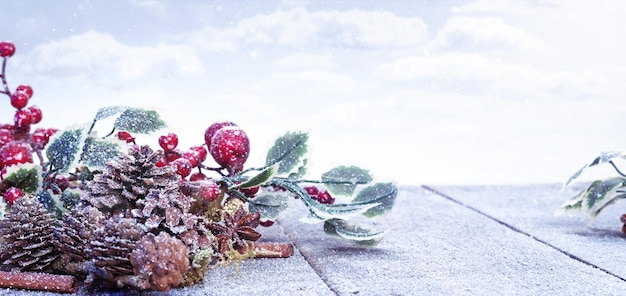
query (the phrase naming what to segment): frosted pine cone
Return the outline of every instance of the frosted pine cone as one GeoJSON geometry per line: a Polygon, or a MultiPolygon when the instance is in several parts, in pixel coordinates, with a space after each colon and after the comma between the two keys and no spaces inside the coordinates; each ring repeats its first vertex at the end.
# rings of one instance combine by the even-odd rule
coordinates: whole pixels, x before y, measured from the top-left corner
{"type": "Polygon", "coordinates": [[[156,162],[163,156],[162,151],[154,151],[146,145],[139,148],[130,148],[128,154],[122,154],[118,158],[108,162],[104,168],[102,173],[95,175],[93,180],[87,184],[87,191],[83,198],[96,207],[103,211],[112,211],[118,209],[126,209],[133,208],[136,201],[145,198],[151,189],[163,189],[173,184],[177,184],[180,180],[180,176],[175,173],[175,169],[171,166],[155,167],[156,162]]]}
{"type": "Polygon", "coordinates": [[[8,265],[21,271],[39,271],[47,269],[60,255],[55,249],[53,242],[55,238],[51,227],[56,221],[36,198],[29,196],[18,199],[13,205],[10,212],[6,214],[4,218],[0,220],[0,234],[3,239],[3,245],[0,254],[0,263],[3,265],[8,265]]]}
{"type": "Polygon", "coordinates": [[[161,291],[167,291],[172,287],[177,287],[183,282],[184,274],[189,270],[189,258],[187,253],[187,249],[183,242],[163,232],[157,236],[151,233],[148,234],[138,242],[136,248],[130,256],[135,276],[135,287],[142,289],[153,289],[161,291]]]}

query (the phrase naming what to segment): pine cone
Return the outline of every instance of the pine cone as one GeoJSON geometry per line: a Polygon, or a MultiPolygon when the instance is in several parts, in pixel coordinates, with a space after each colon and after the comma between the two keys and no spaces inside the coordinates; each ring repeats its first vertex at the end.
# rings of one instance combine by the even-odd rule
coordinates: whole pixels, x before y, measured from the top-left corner
{"type": "Polygon", "coordinates": [[[83,264],[88,258],[86,249],[90,241],[96,239],[96,229],[101,228],[105,217],[103,213],[93,206],[83,206],[81,205],[74,208],[70,213],[63,216],[63,220],[58,222],[53,228],[56,239],[54,243],[57,248],[62,252],[62,256],[55,264],[56,269],[68,272],[72,274],[84,274],[88,273],[83,264]]]}
{"type": "Polygon", "coordinates": [[[180,181],[180,177],[172,166],[155,167],[155,163],[164,155],[161,150],[154,151],[148,146],[143,146],[139,149],[133,148],[129,149],[128,154],[122,154],[116,159],[108,162],[101,173],[95,175],[92,181],[87,184],[87,193],[82,197],[88,202],[102,211],[113,211],[119,209],[123,210],[133,208],[136,201],[142,199],[147,196],[151,189],[162,189],[167,187],[180,181]]]}
{"type": "Polygon", "coordinates": [[[3,245],[0,254],[0,263],[3,265],[9,265],[21,271],[39,271],[47,269],[55,259],[59,257],[60,253],[55,250],[54,243],[55,237],[51,226],[55,223],[55,220],[39,201],[30,195],[19,199],[14,203],[10,210],[0,222],[0,235],[3,239],[3,245]]]}
{"type": "Polygon", "coordinates": [[[139,280],[135,284],[137,288],[144,289],[155,289],[161,291],[167,291],[172,287],[177,287],[183,282],[184,274],[189,270],[189,258],[187,253],[187,249],[183,242],[163,232],[157,236],[151,233],[148,234],[138,242],[136,248],[130,256],[134,272],[139,280]]]}
{"type": "Polygon", "coordinates": [[[133,274],[133,270],[130,261],[130,254],[134,249],[136,244],[141,238],[144,232],[134,219],[115,216],[104,221],[101,227],[94,231],[94,236],[92,240],[85,249],[87,255],[94,265],[95,276],[109,282],[116,282],[116,277],[133,274]]]}

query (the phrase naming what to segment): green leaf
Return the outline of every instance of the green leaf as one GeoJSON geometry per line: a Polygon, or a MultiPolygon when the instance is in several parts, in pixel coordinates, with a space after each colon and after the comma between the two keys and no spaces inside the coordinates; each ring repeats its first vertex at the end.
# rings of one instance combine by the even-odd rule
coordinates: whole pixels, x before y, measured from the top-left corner
{"type": "Polygon", "coordinates": [[[303,177],[306,174],[307,170],[307,165],[308,161],[306,158],[302,160],[302,165],[295,171],[289,174],[287,178],[290,179],[299,179],[303,177]]]}
{"type": "Polygon", "coordinates": [[[121,149],[120,142],[115,140],[102,139],[98,139],[93,137],[88,137],[85,141],[83,148],[83,151],[80,157],[80,162],[88,166],[99,167],[104,166],[106,162],[116,157],[121,154],[121,149]]]}
{"type": "Polygon", "coordinates": [[[626,179],[620,177],[618,178],[614,178],[594,181],[587,189],[583,196],[581,210],[593,219],[608,205],[616,201],[616,191],[624,186],[626,179]]]}
{"type": "Polygon", "coordinates": [[[364,204],[378,203],[378,205],[366,211],[363,215],[368,217],[372,217],[384,214],[392,208],[398,193],[396,186],[392,183],[376,183],[376,184],[366,187],[359,191],[356,197],[354,198],[353,203],[364,204]]]}
{"type": "Polygon", "coordinates": [[[40,165],[29,163],[25,163],[17,165],[6,167],[6,171],[3,176],[4,180],[4,183],[10,187],[15,187],[19,188],[26,193],[34,193],[38,191],[42,188],[42,169],[40,165]]]}
{"type": "Polygon", "coordinates": [[[160,117],[156,111],[136,108],[128,108],[116,119],[114,126],[116,129],[125,130],[132,133],[149,133],[165,127],[165,122],[160,117]]]}
{"type": "Polygon", "coordinates": [[[368,171],[355,166],[339,166],[321,175],[321,180],[332,194],[341,195],[352,195],[358,184],[366,184],[372,181],[372,178],[368,171]]]}
{"type": "Polygon", "coordinates": [[[259,212],[261,216],[261,220],[273,219],[277,217],[279,213],[283,211],[289,207],[289,197],[284,195],[260,195],[251,200],[248,205],[250,213],[259,212]]]}
{"type": "Polygon", "coordinates": [[[78,160],[86,137],[86,133],[84,127],[73,128],[56,133],[51,139],[46,150],[46,155],[50,163],[51,168],[59,170],[61,172],[67,172],[78,160]]]}
{"type": "Polygon", "coordinates": [[[269,149],[266,159],[266,166],[270,166],[280,162],[280,166],[277,172],[279,174],[286,174],[292,171],[297,166],[301,159],[307,151],[307,146],[308,134],[300,132],[289,132],[275,140],[274,146],[269,149]]]}
{"type": "Polygon", "coordinates": [[[250,188],[262,185],[266,183],[272,179],[276,175],[278,168],[278,163],[268,167],[263,170],[256,175],[241,183],[231,187],[230,189],[241,189],[250,188]]]}
{"type": "Polygon", "coordinates": [[[51,215],[58,219],[62,217],[62,211],[60,206],[59,205],[60,203],[58,199],[54,195],[49,192],[51,191],[45,191],[38,193],[36,196],[45,208],[49,211],[51,215]]]}
{"type": "Polygon", "coordinates": [[[345,220],[337,219],[331,219],[324,222],[324,231],[330,235],[336,235],[342,238],[363,246],[373,246],[379,243],[388,231],[376,231],[356,225],[351,224],[345,220]]]}
{"type": "Polygon", "coordinates": [[[107,106],[109,107],[104,107],[99,109],[94,119],[94,121],[101,120],[123,112],[129,108],[125,106],[107,106]]]}
{"type": "Polygon", "coordinates": [[[602,152],[600,156],[596,157],[593,161],[587,164],[580,169],[575,173],[564,183],[563,187],[568,186],[573,181],[579,177],[587,168],[602,164],[608,163],[613,160],[617,158],[624,158],[626,155],[622,152],[612,151],[607,152],[602,152]]]}
{"type": "Polygon", "coordinates": [[[80,198],[81,190],[76,190],[66,189],[58,196],[58,200],[62,206],[63,209],[67,210],[71,210],[77,205],[80,200],[80,198]]]}
{"type": "Polygon", "coordinates": [[[580,192],[569,200],[563,204],[556,210],[555,215],[560,215],[568,213],[576,213],[581,211],[582,207],[583,197],[587,191],[587,189],[585,189],[580,192]]]}

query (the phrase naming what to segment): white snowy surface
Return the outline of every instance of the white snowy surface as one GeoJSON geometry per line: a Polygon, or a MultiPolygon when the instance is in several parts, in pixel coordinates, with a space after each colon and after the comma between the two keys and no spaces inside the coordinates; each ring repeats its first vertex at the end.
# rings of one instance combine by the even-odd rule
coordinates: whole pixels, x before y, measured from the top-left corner
{"type": "MultiPolygon", "coordinates": [[[[100,106],[121,105],[156,108],[170,125],[163,133],[175,132],[180,135],[181,148],[202,143],[203,130],[212,122],[225,119],[237,122],[251,136],[252,150],[249,165],[259,165],[275,138],[290,130],[310,131],[311,172],[314,176],[339,164],[355,164],[370,169],[376,176],[407,184],[495,184],[560,182],[602,150],[622,150],[626,145],[622,122],[626,113],[624,76],[626,43],[622,40],[626,2],[618,0],[574,0],[524,1],[504,0],[400,1],[313,1],[301,0],[247,1],[171,1],[136,0],[106,1],[66,0],[62,1],[5,1],[0,12],[0,39],[16,42],[17,52],[7,66],[9,85],[13,88],[22,83],[32,84],[35,94],[31,103],[40,106],[45,114],[40,126],[59,128],[90,121],[100,106]]],[[[7,105],[0,109],[1,122],[11,122],[14,113],[7,105]]],[[[151,138],[140,137],[138,141],[156,146],[157,133],[151,138]]],[[[102,134],[110,131],[110,125],[98,125],[102,134]]]]}

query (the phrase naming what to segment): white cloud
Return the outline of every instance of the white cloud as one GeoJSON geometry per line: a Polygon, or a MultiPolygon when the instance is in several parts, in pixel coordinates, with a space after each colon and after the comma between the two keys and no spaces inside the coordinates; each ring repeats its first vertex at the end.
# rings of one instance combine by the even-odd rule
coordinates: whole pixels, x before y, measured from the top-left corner
{"type": "Polygon", "coordinates": [[[310,12],[301,8],[285,11],[278,11],[271,14],[261,14],[239,21],[235,26],[224,28],[207,27],[200,31],[191,33],[182,38],[190,40],[194,44],[210,50],[220,50],[225,51],[237,49],[242,46],[255,45],[277,45],[301,48],[321,47],[364,48],[372,49],[381,48],[414,46],[423,43],[428,36],[426,26],[418,17],[401,17],[388,12],[354,10],[348,11],[318,11],[310,12]]]}
{"type": "Polygon", "coordinates": [[[25,71],[58,76],[85,76],[108,82],[112,82],[118,79],[139,79],[155,75],[159,76],[195,74],[202,74],[204,70],[202,64],[191,47],[179,45],[167,45],[161,44],[150,47],[140,47],[130,46],[120,43],[112,35],[91,31],[79,35],[75,35],[67,38],[38,45],[23,59],[25,71]]]}
{"type": "Polygon", "coordinates": [[[301,52],[288,55],[284,57],[279,58],[275,63],[277,66],[285,68],[328,68],[333,67],[333,56],[329,54],[319,55],[321,54],[313,54],[301,52]]]}
{"type": "MultiPolygon", "coordinates": [[[[336,95],[352,91],[356,88],[356,82],[353,77],[346,74],[341,74],[320,70],[300,70],[302,71],[276,73],[259,82],[252,85],[251,89],[257,91],[279,91],[283,96],[286,94],[292,95],[297,94],[302,97],[306,97],[311,95],[323,93],[327,94],[331,93],[336,95]]],[[[325,100],[321,96],[319,100],[325,100]]],[[[332,100],[332,98],[327,99],[332,100]]]]}

